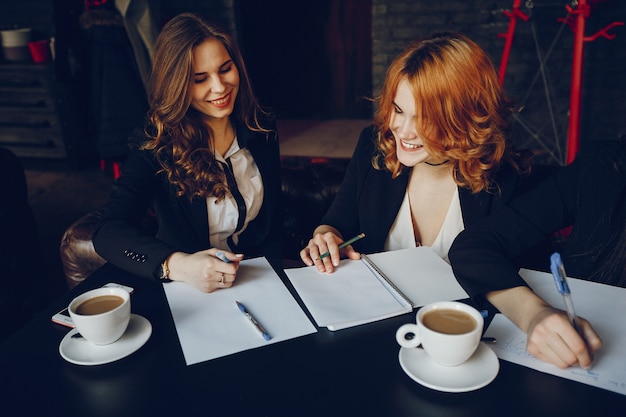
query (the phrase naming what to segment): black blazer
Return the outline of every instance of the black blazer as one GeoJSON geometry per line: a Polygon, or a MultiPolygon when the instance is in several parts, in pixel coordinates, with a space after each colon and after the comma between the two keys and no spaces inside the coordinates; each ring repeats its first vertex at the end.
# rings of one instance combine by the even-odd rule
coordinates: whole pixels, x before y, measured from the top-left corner
{"type": "MultiPolygon", "coordinates": [[[[362,131],[342,184],[331,206],[320,223],[335,227],[347,239],[361,232],[367,236],[353,245],[357,251],[365,253],[373,253],[383,251],[385,241],[402,203],[407,187],[410,170],[406,171],[396,179],[392,179],[391,174],[388,170],[377,170],[372,165],[372,159],[375,154],[376,129],[373,125],[362,131]]],[[[475,223],[492,212],[495,207],[507,203],[515,193],[522,178],[510,164],[503,164],[496,176],[496,182],[498,190],[481,192],[474,194],[468,189],[459,186],[459,196],[465,227],[475,223]]]]}
{"type": "MultiPolygon", "coordinates": [[[[146,139],[142,130],[132,136],[129,142],[131,150],[123,166],[122,175],[115,181],[110,199],[96,228],[93,238],[94,247],[101,256],[116,266],[141,276],[157,278],[160,273],[160,265],[169,254],[176,251],[191,253],[210,248],[206,200],[202,198],[177,197],[174,189],[168,181],[164,173],[157,173],[160,167],[152,152],[138,149],[146,139]],[[153,208],[158,224],[156,236],[142,228],[142,222],[149,208],[153,208]]],[[[240,235],[238,247],[232,249],[237,253],[241,253],[248,257],[265,256],[278,259],[281,255],[281,238],[282,217],[280,203],[280,161],[278,136],[273,123],[269,128],[273,129],[271,134],[250,131],[243,125],[237,125],[237,137],[241,148],[248,148],[258,167],[264,184],[264,201],[257,218],[250,222],[245,231],[240,235]]]]}
{"type": "MultiPolygon", "coordinates": [[[[607,281],[606,277],[597,276],[603,261],[601,256],[593,257],[607,240],[612,228],[616,226],[613,221],[620,204],[624,204],[626,192],[626,143],[608,141],[597,143],[577,157],[574,162],[556,173],[524,195],[516,199],[484,221],[464,231],[458,236],[449,252],[449,257],[455,274],[459,282],[471,297],[479,297],[487,292],[527,285],[518,273],[519,264],[516,260],[519,255],[529,250],[554,233],[572,225],[571,232],[564,247],[556,248],[560,250],[568,275],[584,279],[607,281]]],[[[549,252],[543,261],[543,270],[549,270],[549,252]]]]}

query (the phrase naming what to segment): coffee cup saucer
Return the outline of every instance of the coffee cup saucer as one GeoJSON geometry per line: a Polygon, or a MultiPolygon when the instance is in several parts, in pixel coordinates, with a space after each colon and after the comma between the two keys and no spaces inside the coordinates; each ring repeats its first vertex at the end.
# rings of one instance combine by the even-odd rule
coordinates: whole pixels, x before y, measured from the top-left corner
{"type": "Polygon", "coordinates": [[[62,340],[59,346],[60,355],[69,362],[74,364],[91,366],[109,363],[123,358],[133,353],[143,346],[149,338],[152,332],[152,325],[147,319],[139,315],[131,314],[127,329],[120,339],[113,343],[106,345],[95,345],[81,337],[72,337],[79,331],[73,328],[62,340]]]}
{"type": "Polygon", "coordinates": [[[447,392],[465,392],[475,390],[483,387],[490,383],[497,376],[499,369],[499,361],[494,351],[485,344],[481,342],[473,356],[467,361],[460,365],[453,367],[447,367],[439,365],[432,361],[425,351],[420,348],[401,348],[399,354],[399,362],[405,373],[415,381],[422,385],[435,390],[447,392]]]}

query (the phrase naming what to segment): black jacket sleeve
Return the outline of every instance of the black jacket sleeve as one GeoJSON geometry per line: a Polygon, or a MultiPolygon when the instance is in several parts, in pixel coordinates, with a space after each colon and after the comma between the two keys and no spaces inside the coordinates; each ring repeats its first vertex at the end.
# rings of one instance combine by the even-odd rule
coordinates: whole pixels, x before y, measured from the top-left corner
{"type": "MultiPolygon", "coordinates": [[[[139,133],[130,139],[131,150],[123,166],[122,174],[114,184],[110,199],[96,228],[93,239],[95,249],[103,258],[121,268],[143,277],[158,278],[161,263],[171,253],[177,251],[192,253],[210,248],[206,199],[199,198],[178,197],[170,184],[151,151],[142,150],[138,147],[145,138],[139,133]],[[156,234],[143,228],[142,223],[149,209],[155,213],[157,224],[156,234]]],[[[280,257],[281,247],[280,166],[278,137],[275,133],[253,132],[242,126],[237,126],[239,145],[249,149],[260,171],[264,187],[264,200],[260,212],[240,236],[238,247],[234,251],[243,253],[246,257],[267,256],[271,258],[280,257]]]]}
{"type": "MultiPolygon", "coordinates": [[[[525,194],[495,211],[493,215],[462,232],[455,241],[449,253],[449,257],[456,277],[470,296],[481,296],[487,292],[527,285],[518,273],[519,267],[516,259],[555,233],[572,225],[572,234],[567,245],[572,246],[576,241],[591,248],[590,233],[579,234],[579,230],[596,229],[600,223],[598,219],[605,217],[619,188],[623,188],[624,179],[620,178],[621,185],[616,185],[619,175],[606,158],[606,152],[616,155],[613,145],[603,146],[579,157],[570,165],[561,169],[525,194]]],[[[591,271],[577,267],[578,263],[572,252],[565,249],[568,274],[582,278],[591,271]]],[[[550,260],[546,257],[545,264],[547,269],[550,260]]],[[[602,240],[601,236],[593,239],[602,240]]]]}

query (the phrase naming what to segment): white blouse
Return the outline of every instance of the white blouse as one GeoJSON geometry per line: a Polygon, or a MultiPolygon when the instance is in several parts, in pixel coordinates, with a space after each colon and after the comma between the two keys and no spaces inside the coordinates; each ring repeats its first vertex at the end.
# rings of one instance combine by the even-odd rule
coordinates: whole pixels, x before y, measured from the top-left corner
{"type": "MultiPolygon", "coordinates": [[[[246,229],[249,222],[256,218],[263,203],[264,189],[261,174],[252,156],[248,150],[239,148],[237,137],[223,157],[216,152],[216,159],[222,162],[230,158],[238,188],[245,202],[247,212],[243,227],[233,237],[233,241],[237,244],[239,235],[246,229]]],[[[238,220],[238,212],[237,203],[229,192],[224,199],[219,203],[215,197],[207,197],[207,204],[209,231],[209,239],[212,247],[228,250],[232,250],[227,243],[228,237],[232,235],[236,228],[238,220]]]]}
{"type": "MultiPolygon", "coordinates": [[[[448,263],[448,252],[454,240],[459,233],[464,230],[464,224],[461,209],[458,188],[456,188],[445,218],[441,228],[435,240],[431,246],[435,253],[448,263]]],[[[384,246],[384,250],[396,250],[408,248],[416,246],[409,199],[406,192],[402,204],[395,220],[391,228],[384,246]]]]}

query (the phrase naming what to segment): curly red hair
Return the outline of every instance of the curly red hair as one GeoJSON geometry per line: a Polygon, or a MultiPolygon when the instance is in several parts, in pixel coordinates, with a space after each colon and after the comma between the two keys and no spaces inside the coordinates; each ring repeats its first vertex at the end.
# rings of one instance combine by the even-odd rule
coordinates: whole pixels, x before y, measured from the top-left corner
{"type": "Polygon", "coordinates": [[[439,33],[411,44],[390,66],[379,97],[375,121],[379,131],[378,144],[379,155],[375,160],[375,166],[388,169],[395,178],[402,172],[403,167],[397,158],[395,140],[389,126],[394,106],[395,95],[400,81],[407,80],[412,89],[419,115],[418,125],[423,135],[428,152],[434,157],[452,161],[454,168],[454,178],[456,183],[475,192],[490,188],[493,173],[509,152],[507,141],[512,108],[499,83],[494,65],[483,49],[467,37],[456,33],[439,33]]]}

